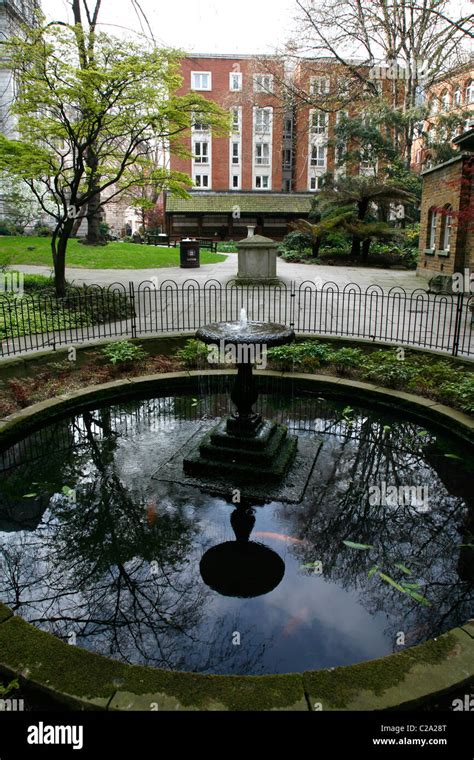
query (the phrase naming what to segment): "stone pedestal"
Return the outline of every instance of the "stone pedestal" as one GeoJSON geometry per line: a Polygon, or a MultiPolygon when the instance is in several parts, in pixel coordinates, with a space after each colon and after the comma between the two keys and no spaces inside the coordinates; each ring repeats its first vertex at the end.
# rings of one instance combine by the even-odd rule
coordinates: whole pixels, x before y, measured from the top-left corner
{"type": "Polygon", "coordinates": [[[254,235],[237,243],[238,255],[238,267],[237,280],[243,283],[252,282],[272,283],[277,281],[277,244],[272,240],[260,235],[254,235]]]}

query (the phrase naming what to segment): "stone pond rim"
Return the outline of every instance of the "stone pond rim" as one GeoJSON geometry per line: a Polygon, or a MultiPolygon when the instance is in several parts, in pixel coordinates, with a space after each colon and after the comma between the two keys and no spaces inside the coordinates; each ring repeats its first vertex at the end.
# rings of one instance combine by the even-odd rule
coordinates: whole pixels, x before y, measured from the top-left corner
{"type": "Polygon", "coordinates": [[[196,331],[196,338],[207,344],[213,344],[223,341],[224,345],[237,345],[241,344],[254,345],[264,345],[268,348],[287,344],[295,341],[295,331],[281,324],[265,322],[250,321],[244,326],[238,321],[210,323],[196,331]]]}

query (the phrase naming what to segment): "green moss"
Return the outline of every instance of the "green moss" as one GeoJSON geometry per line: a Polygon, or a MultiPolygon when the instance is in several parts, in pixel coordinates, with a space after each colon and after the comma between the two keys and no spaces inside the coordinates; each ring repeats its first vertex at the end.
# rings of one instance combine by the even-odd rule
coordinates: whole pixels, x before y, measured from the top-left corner
{"type": "Polygon", "coordinates": [[[376,660],[351,666],[337,668],[331,671],[324,671],[305,672],[304,677],[305,689],[310,695],[312,701],[316,700],[322,703],[324,708],[346,709],[356,695],[362,691],[370,691],[379,696],[392,687],[402,682],[414,666],[420,664],[433,665],[441,662],[447,658],[456,646],[456,640],[453,634],[448,634],[407,650],[376,660]]]}
{"type": "Polygon", "coordinates": [[[197,674],[171,672],[137,666],[129,666],[66,644],[57,638],[34,628],[20,618],[13,617],[0,627],[0,664],[11,671],[21,674],[43,687],[84,700],[108,700],[117,690],[141,694],[164,693],[174,698],[184,706],[193,706],[204,710],[213,703],[219,703],[231,710],[260,710],[290,708],[298,702],[304,703],[302,676],[295,674],[258,677],[239,677],[205,676],[197,674]]]}
{"type": "Polygon", "coordinates": [[[5,621],[11,617],[13,613],[12,612],[8,607],[1,603],[0,604],[0,624],[5,621]]]}

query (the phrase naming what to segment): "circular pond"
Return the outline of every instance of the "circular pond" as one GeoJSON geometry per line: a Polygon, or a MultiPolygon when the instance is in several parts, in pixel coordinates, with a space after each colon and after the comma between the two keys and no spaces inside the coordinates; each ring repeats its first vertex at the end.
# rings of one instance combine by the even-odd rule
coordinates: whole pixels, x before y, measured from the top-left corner
{"type": "Polygon", "coordinates": [[[220,674],[269,674],[346,665],[372,659],[419,643],[463,623],[473,615],[474,595],[472,459],[465,444],[429,425],[369,406],[307,392],[267,379],[256,407],[265,417],[287,425],[291,434],[297,436],[304,461],[297,458],[279,499],[268,486],[268,498],[244,496],[229,482],[220,494],[185,477],[179,464],[188,445],[230,411],[229,377],[202,378],[199,392],[152,397],[95,408],[58,420],[0,451],[0,599],[26,620],[68,642],[119,660],[171,669],[220,674]]]}

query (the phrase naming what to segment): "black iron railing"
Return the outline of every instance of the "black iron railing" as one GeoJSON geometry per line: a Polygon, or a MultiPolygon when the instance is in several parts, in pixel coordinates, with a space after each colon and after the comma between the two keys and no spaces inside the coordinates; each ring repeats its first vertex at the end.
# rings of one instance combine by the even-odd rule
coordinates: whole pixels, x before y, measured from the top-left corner
{"type": "Polygon", "coordinates": [[[465,294],[437,295],[422,289],[409,291],[397,286],[385,292],[380,286],[372,285],[365,289],[356,284],[348,284],[342,288],[330,281],[321,286],[311,281],[300,283],[243,286],[234,281],[223,284],[216,280],[200,281],[189,279],[182,283],[170,280],[123,284],[118,283],[107,287],[92,286],[69,290],[66,298],[58,298],[53,294],[16,295],[7,293],[0,296],[0,337],[2,358],[26,352],[79,344],[105,338],[121,338],[173,332],[191,332],[209,322],[238,320],[243,307],[250,320],[277,322],[292,326],[297,333],[356,338],[399,345],[410,345],[469,358],[474,356],[473,297],[465,294]]]}

